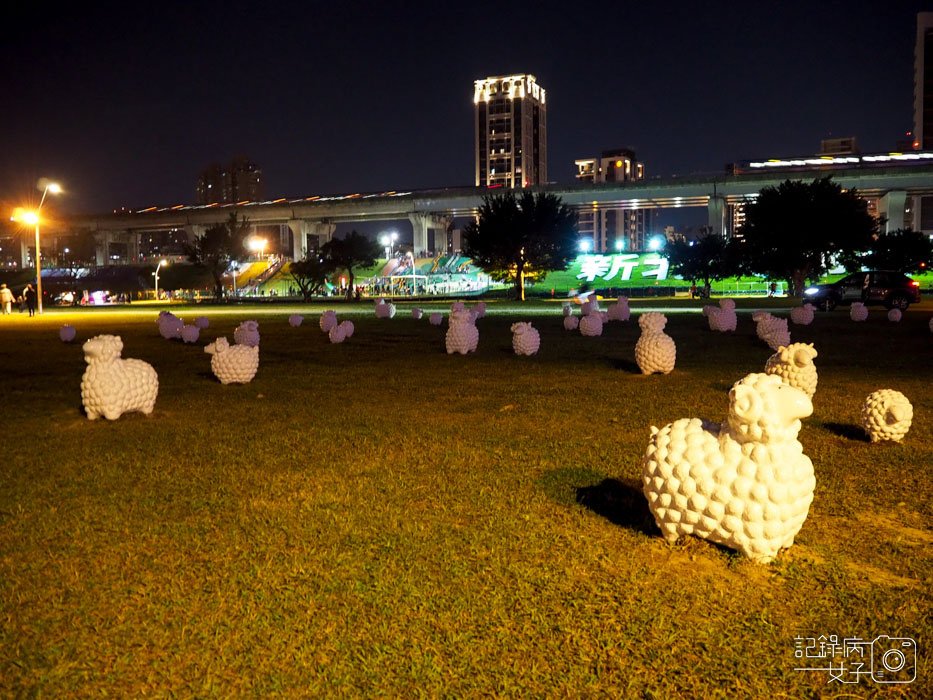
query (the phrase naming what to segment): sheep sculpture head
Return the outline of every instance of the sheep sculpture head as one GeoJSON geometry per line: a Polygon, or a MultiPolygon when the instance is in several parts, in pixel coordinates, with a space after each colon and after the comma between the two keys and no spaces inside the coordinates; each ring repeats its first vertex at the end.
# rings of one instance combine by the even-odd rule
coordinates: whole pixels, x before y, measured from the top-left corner
{"type": "Polygon", "coordinates": [[[801,427],[800,420],[812,414],[813,406],[809,397],[802,391],[785,383],[778,376],[755,373],[747,376],[735,384],[729,392],[730,406],[727,422],[733,437],[739,442],[760,442],[785,441],[795,439],[801,427]]]}
{"type": "Polygon", "coordinates": [[[657,312],[648,312],[640,315],[638,321],[639,325],[643,332],[661,332],[666,327],[667,319],[664,314],[657,312]]]}
{"type": "Polygon", "coordinates": [[[225,336],[216,339],[213,343],[209,344],[204,348],[204,352],[213,355],[222,353],[226,351],[231,347],[225,336]]]}
{"type": "Polygon", "coordinates": [[[890,389],[883,389],[874,392],[867,397],[862,407],[862,425],[872,442],[887,441],[900,442],[909,431],[913,416],[913,409],[912,405],[905,395],[898,391],[890,389]]]}
{"type": "Polygon", "coordinates": [[[787,346],[780,346],[775,354],[770,357],[766,363],[765,370],[766,374],[779,376],[785,382],[805,392],[811,399],[814,395],[818,381],[818,375],[813,360],[819,355],[812,344],[795,343],[787,346]]]}
{"type": "Polygon", "coordinates": [[[84,358],[87,364],[93,364],[97,362],[109,362],[114,360],[120,358],[123,347],[122,339],[118,336],[110,335],[98,335],[85,342],[82,347],[84,354],[84,358]]]}

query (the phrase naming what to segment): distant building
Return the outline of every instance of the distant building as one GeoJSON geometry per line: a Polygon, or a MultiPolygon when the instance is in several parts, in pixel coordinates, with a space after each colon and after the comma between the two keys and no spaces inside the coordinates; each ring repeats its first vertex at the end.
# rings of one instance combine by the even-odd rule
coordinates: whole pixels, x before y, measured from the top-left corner
{"type": "Polygon", "coordinates": [[[505,75],[474,80],[475,186],[518,188],[547,183],[547,143],[546,90],[538,84],[534,75],[526,74],[505,75]]]}
{"type": "Polygon", "coordinates": [[[256,164],[243,157],[237,157],[228,165],[213,164],[200,173],[197,185],[197,204],[234,203],[245,201],[258,201],[262,200],[261,170],[256,164]]]}
{"type": "MultiPolygon", "coordinates": [[[[917,18],[914,70],[914,114],[913,145],[916,150],[933,150],[933,12],[919,12],[917,18]]],[[[908,221],[914,230],[933,231],[933,197],[919,197],[914,197],[908,221]]]]}
{"type": "Polygon", "coordinates": [[[835,156],[850,155],[859,155],[859,150],[857,144],[857,139],[854,137],[845,137],[841,138],[831,138],[821,140],[820,155],[831,155],[835,156]]]}
{"type": "MultiPolygon", "coordinates": [[[[593,241],[591,247],[594,252],[646,251],[651,219],[651,209],[642,207],[617,207],[595,206],[591,208],[579,208],[579,231],[582,238],[589,238],[593,241]]],[[[576,159],[577,179],[582,182],[599,183],[635,181],[645,179],[645,168],[632,149],[605,150],[598,158],[576,159]]]]}

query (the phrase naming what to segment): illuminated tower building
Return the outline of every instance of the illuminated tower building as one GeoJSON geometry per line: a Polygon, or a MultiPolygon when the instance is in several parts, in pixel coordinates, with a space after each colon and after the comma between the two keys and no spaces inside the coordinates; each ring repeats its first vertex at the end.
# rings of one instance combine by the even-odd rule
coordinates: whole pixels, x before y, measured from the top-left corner
{"type": "Polygon", "coordinates": [[[474,81],[475,130],[475,147],[476,151],[475,184],[482,187],[499,186],[515,188],[547,183],[547,145],[546,92],[536,81],[535,76],[526,73],[506,76],[496,76],[474,81]]]}
{"type": "MultiPolygon", "coordinates": [[[[650,226],[651,210],[643,207],[595,206],[581,207],[579,211],[579,231],[582,237],[592,238],[592,252],[611,252],[645,250],[650,226]]],[[[577,179],[582,182],[603,183],[635,181],[645,179],[644,163],[639,161],[634,151],[627,149],[603,151],[599,158],[576,159],[577,179]]]]}
{"type": "Polygon", "coordinates": [[[256,164],[243,157],[237,157],[227,167],[216,164],[211,165],[200,174],[197,185],[197,204],[228,203],[235,203],[243,201],[258,201],[262,199],[261,170],[256,164]]]}

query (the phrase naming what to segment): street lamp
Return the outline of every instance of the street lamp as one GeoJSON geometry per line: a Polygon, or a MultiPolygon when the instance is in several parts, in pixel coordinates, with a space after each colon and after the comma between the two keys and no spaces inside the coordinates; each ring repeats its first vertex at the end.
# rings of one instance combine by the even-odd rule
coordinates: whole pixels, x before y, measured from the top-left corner
{"type": "Polygon", "coordinates": [[[163,259],[159,261],[159,262],[154,273],[155,281],[155,298],[157,302],[159,298],[159,290],[158,285],[160,268],[167,265],[167,261],[163,259]]]}
{"type": "Polygon", "coordinates": [[[43,298],[41,274],[40,249],[40,233],[41,209],[48,194],[59,194],[63,191],[59,184],[43,178],[39,180],[38,186],[43,192],[40,202],[34,212],[17,207],[10,220],[35,226],[35,260],[37,287],[38,313],[43,315],[43,298]]]}
{"type": "Polygon", "coordinates": [[[260,259],[264,258],[263,257],[264,250],[267,244],[267,240],[263,238],[258,237],[254,237],[248,240],[248,246],[251,251],[259,254],[260,259]]]}
{"type": "Polygon", "coordinates": [[[386,257],[387,261],[389,259],[394,251],[394,245],[398,238],[398,234],[393,230],[382,235],[379,240],[381,244],[385,247],[386,257]]]}

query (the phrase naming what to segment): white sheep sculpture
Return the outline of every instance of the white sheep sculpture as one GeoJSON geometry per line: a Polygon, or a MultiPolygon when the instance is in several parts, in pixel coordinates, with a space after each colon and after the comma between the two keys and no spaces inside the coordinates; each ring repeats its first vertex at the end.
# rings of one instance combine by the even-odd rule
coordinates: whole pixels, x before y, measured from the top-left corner
{"type": "Polygon", "coordinates": [[[328,333],[328,337],[331,343],[335,344],[342,343],[346,338],[346,327],[341,324],[337,324],[332,327],[328,333]]]}
{"type": "Polygon", "coordinates": [[[589,337],[597,337],[602,335],[604,325],[602,316],[600,312],[591,310],[590,313],[582,316],[579,321],[579,328],[581,335],[589,337]]]}
{"type": "Polygon", "coordinates": [[[201,330],[204,330],[208,328],[210,324],[210,322],[208,318],[204,316],[199,316],[194,319],[193,322],[194,325],[201,330]]]}
{"type": "Polygon", "coordinates": [[[445,338],[445,345],[448,354],[458,353],[463,354],[476,351],[478,345],[479,333],[474,323],[473,317],[469,310],[461,309],[450,313],[448,329],[445,338]]]}
{"type": "Polygon", "coordinates": [[[349,320],[345,320],[340,323],[339,326],[342,327],[346,338],[348,339],[352,337],[355,331],[355,327],[353,322],[349,320]]]}
{"type": "Polygon", "coordinates": [[[887,317],[890,322],[900,322],[902,319],[902,311],[896,308],[892,308],[887,312],[887,317]]]}
{"type": "MultiPolygon", "coordinates": [[[[573,315],[573,306],[569,303],[564,303],[562,307],[562,313],[564,317],[573,315]]],[[[930,320],[933,322],[933,319],[930,320]]]]}
{"type": "Polygon", "coordinates": [[[464,302],[460,301],[452,302],[450,309],[451,313],[458,311],[462,311],[466,309],[464,302]]]}
{"type": "Polygon", "coordinates": [[[814,305],[806,303],[801,306],[793,308],[790,312],[790,318],[791,322],[797,325],[810,325],[814,319],[814,305]]]}
{"type": "Polygon", "coordinates": [[[580,318],[576,316],[572,315],[565,315],[563,319],[563,326],[565,330],[572,331],[577,330],[580,322],[580,318]]]}
{"type": "Polygon", "coordinates": [[[412,317],[416,320],[420,320],[423,315],[423,310],[418,307],[413,307],[411,310],[412,317]]]}
{"type": "Polygon", "coordinates": [[[595,313],[599,313],[601,309],[600,309],[598,300],[595,296],[591,296],[581,306],[581,315],[584,317],[595,313]]]}
{"type": "Polygon", "coordinates": [[[212,355],[211,362],[211,368],[214,374],[222,384],[238,383],[243,384],[247,383],[253,379],[258,369],[259,363],[259,344],[253,346],[241,344],[230,345],[225,337],[220,337],[204,348],[204,352],[212,355]]]}
{"type": "Polygon", "coordinates": [[[173,339],[180,338],[184,322],[179,318],[170,312],[164,310],[160,312],[156,321],[161,336],[166,339],[173,339]]]}
{"type": "Polygon", "coordinates": [[[737,326],[737,315],[735,309],[735,301],[731,299],[721,299],[718,306],[711,306],[708,311],[707,316],[710,329],[715,331],[724,332],[735,331],[737,326]]]}
{"type": "Polygon", "coordinates": [[[867,320],[869,314],[868,309],[864,303],[860,302],[852,302],[850,309],[850,319],[855,322],[863,322],[867,320]]]}
{"type": "Polygon", "coordinates": [[[387,318],[389,319],[394,318],[397,310],[394,304],[385,302],[385,299],[380,299],[374,308],[376,318],[387,318]]]}
{"type": "Polygon", "coordinates": [[[434,326],[440,326],[443,321],[443,314],[439,312],[435,312],[430,314],[429,319],[429,323],[434,326]]]}
{"type": "Polygon", "coordinates": [[[302,315],[298,314],[291,314],[288,318],[288,322],[291,327],[296,328],[301,326],[304,319],[302,315]]]}
{"type": "Polygon", "coordinates": [[[76,330],[74,326],[68,324],[62,325],[59,330],[59,337],[62,342],[67,343],[73,342],[75,338],[76,334],[76,330]]]}
{"type": "Polygon", "coordinates": [[[319,326],[322,332],[326,334],[330,332],[330,331],[338,322],[335,310],[326,310],[321,315],[319,322],[319,326]]]}
{"type": "Polygon", "coordinates": [[[480,319],[485,317],[486,311],[486,303],[481,301],[473,307],[474,314],[476,319],[480,319]]]}
{"type": "Polygon", "coordinates": [[[191,344],[198,342],[200,332],[200,328],[193,324],[186,324],[182,326],[181,334],[181,338],[184,343],[191,344]]]}
{"type": "Polygon", "coordinates": [[[776,375],[788,384],[801,390],[812,400],[816,390],[818,381],[818,375],[813,360],[818,354],[812,344],[795,343],[788,346],[779,348],[777,352],[768,359],[765,366],[765,374],[776,375]]]}
{"type": "Polygon", "coordinates": [[[890,389],[882,389],[874,392],[867,397],[863,405],[861,417],[862,425],[872,442],[887,441],[900,442],[908,432],[912,422],[913,414],[913,407],[905,395],[898,391],[890,389]]]}
{"type": "Polygon", "coordinates": [[[648,312],[640,315],[638,322],[642,331],[635,347],[635,356],[636,362],[643,374],[662,373],[667,374],[673,370],[676,359],[676,345],[672,338],[663,331],[667,321],[666,315],[658,312],[648,312]]]}
{"type": "Polygon", "coordinates": [[[787,319],[781,318],[774,316],[768,312],[760,311],[754,313],[752,318],[756,323],[756,335],[767,344],[772,350],[776,351],[783,346],[791,345],[790,334],[788,327],[787,319]]]}
{"type": "Polygon", "coordinates": [[[260,342],[260,335],[258,329],[258,322],[254,320],[248,320],[241,323],[234,331],[234,341],[236,345],[244,345],[252,347],[257,347],[260,342]]]}
{"type": "Polygon", "coordinates": [[[787,384],[778,377],[755,372],[732,385],[728,420],[719,426],[693,418],[680,419],[658,430],[655,426],[643,462],[643,487],[652,513],[665,539],[672,543],[683,535],[692,535],[727,546],[762,564],[772,561],[781,549],[790,547],[807,516],[815,486],[814,467],[797,439],[802,419],[812,414],[812,403],[805,393],[787,384]]]}
{"type": "Polygon", "coordinates": [[[628,321],[630,317],[630,310],[628,300],[628,298],[624,296],[620,296],[615,303],[609,305],[607,312],[607,321],[628,321]]]}
{"type": "Polygon", "coordinates": [[[510,329],[513,334],[512,343],[515,354],[532,356],[538,352],[540,345],[540,335],[537,329],[534,328],[530,322],[517,322],[511,325],[510,329]]]}
{"type": "Polygon", "coordinates": [[[85,360],[88,366],[83,375],[81,383],[82,402],[88,419],[94,420],[101,416],[109,420],[115,420],[127,412],[138,411],[147,415],[153,412],[158,392],[158,375],[150,364],[138,359],[121,359],[123,344],[120,336],[108,335],[98,335],[85,342],[83,348],[85,360]]]}

